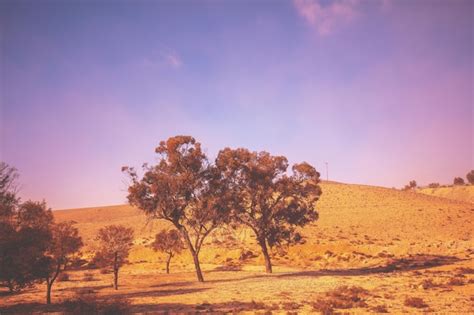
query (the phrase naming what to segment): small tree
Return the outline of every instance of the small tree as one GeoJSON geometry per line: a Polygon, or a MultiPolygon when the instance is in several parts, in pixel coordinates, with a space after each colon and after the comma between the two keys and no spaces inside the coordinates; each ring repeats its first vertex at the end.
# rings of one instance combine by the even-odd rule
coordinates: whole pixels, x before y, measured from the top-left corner
{"type": "Polygon", "coordinates": [[[278,246],[284,243],[290,244],[300,242],[302,237],[295,229],[301,227],[318,219],[318,213],[316,209],[316,203],[322,192],[318,185],[320,174],[308,163],[295,164],[292,168],[292,175],[287,175],[288,161],[284,156],[273,156],[266,152],[251,152],[246,149],[238,149],[234,150],[227,148],[219,152],[216,163],[226,182],[225,186],[232,191],[234,197],[230,199],[230,205],[232,209],[232,218],[237,222],[248,227],[253,231],[262,251],[265,261],[266,273],[272,273],[272,267],[268,247],[278,246]]]}
{"type": "Polygon", "coordinates": [[[453,181],[453,184],[456,185],[464,185],[465,183],[463,178],[459,177],[455,177],[453,181]]]}
{"type": "Polygon", "coordinates": [[[98,263],[104,266],[112,266],[114,274],[114,289],[118,291],[118,274],[121,266],[126,263],[132,245],[134,234],[133,229],[118,225],[110,225],[99,230],[97,238],[100,248],[96,254],[95,259],[98,263]]]}
{"type": "Polygon", "coordinates": [[[47,266],[45,277],[47,288],[47,304],[51,304],[51,291],[53,284],[62,270],[64,270],[69,258],[81,248],[83,244],[77,229],[73,226],[74,222],[70,221],[71,222],[64,222],[53,225],[52,230],[52,238],[50,245],[46,254],[47,258],[46,262],[47,266]]]}
{"type": "Polygon", "coordinates": [[[178,231],[173,229],[168,231],[162,231],[155,236],[155,240],[152,244],[153,250],[161,252],[168,254],[166,265],[166,273],[169,274],[169,268],[171,259],[175,254],[179,254],[184,248],[184,245],[181,239],[181,236],[178,231]]]}
{"type": "Polygon", "coordinates": [[[166,141],[162,141],[155,151],[159,154],[159,161],[157,165],[153,166],[144,165],[144,177],[140,179],[133,168],[125,167],[121,169],[129,174],[132,182],[128,190],[128,197],[129,203],[144,211],[150,219],[162,219],[171,222],[181,234],[192,256],[194,262],[197,278],[200,283],[204,281],[199,261],[199,254],[205,239],[208,235],[229,218],[227,208],[224,204],[225,196],[229,193],[222,185],[220,175],[216,168],[210,164],[201,149],[200,143],[190,136],[178,136],[170,138],[166,141]]]}
{"type": "Polygon", "coordinates": [[[410,181],[408,185],[404,185],[406,186],[401,190],[409,191],[407,190],[414,190],[417,186],[417,182],[415,180],[411,180],[413,181],[410,181]]]}
{"type": "Polygon", "coordinates": [[[469,184],[474,185],[474,170],[472,170],[468,173],[467,173],[466,177],[469,184]]]}

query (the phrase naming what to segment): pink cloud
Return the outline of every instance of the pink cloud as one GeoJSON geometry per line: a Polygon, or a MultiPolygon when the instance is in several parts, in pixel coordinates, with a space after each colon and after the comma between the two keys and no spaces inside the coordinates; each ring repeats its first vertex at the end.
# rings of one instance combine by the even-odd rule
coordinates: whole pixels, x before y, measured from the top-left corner
{"type": "Polygon", "coordinates": [[[352,21],[359,14],[358,10],[359,2],[358,0],[338,0],[326,5],[321,4],[321,0],[294,0],[293,2],[298,13],[308,24],[316,29],[319,34],[323,36],[331,34],[336,29],[352,21]]]}
{"type": "Polygon", "coordinates": [[[167,64],[175,68],[180,68],[182,65],[183,64],[181,58],[175,53],[170,53],[165,56],[165,57],[167,64]]]}

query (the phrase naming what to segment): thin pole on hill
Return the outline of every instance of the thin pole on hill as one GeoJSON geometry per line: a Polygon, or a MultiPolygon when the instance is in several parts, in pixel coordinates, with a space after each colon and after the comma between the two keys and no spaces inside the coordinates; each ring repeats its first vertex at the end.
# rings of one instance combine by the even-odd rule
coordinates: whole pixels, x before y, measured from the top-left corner
{"type": "Polygon", "coordinates": [[[325,162],[326,166],[327,181],[329,181],[328,170],[328,162],[325,162]]]}

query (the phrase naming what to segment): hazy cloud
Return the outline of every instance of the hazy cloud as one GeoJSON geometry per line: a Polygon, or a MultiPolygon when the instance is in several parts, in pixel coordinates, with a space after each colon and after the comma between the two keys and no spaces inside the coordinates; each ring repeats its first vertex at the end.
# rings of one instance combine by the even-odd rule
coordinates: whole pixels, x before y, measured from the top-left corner
{"type": "Polygon", "coordinates": [[[327,35],[331,33],[336,29],[351,21],[359,14],[358,10],[359,4],[359,0],[337,0],[327,4],[322,4],[322,1],[318,0],[294,0],[293,2],[298,13],[309,25],[315,28],[320,35],[327,35]]]}

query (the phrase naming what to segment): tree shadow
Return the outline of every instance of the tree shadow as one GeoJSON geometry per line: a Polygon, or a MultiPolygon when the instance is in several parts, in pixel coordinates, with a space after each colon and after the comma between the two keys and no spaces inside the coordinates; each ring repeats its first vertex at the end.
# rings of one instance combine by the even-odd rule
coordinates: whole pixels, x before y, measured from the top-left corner
{"type": "Polygon", "coordinates": [[[432,268],[440,266],[453,264],[462,260],[462,259],[452,256],[430,255],[412,255],[406,258],[399,258],[390,260],[386,265],[381,266],[346,269],[325,270],[305,271],[281,274],[281,275],[276,276],[280,278],[312,276],[361,276],[373,274],[386,273],[401,272],[419,270],[432,268]]]}
{"type": "Polygon", "coordinates": [[[139,304],[131,305],[130,310],[131,313],[149,313],[149,312],[161,314],[201,314],[205,313],[220,314],[225,314],[247,312],[254,312],[274,309],[269,305],[258,302],[250,302],[230,301],[232,302],[227,302],[211,304],[210,303],[194,304],[171,303],[157,304],[139,304]]]}
{"type": "Polygon", "coordinates": [[[165,296],[178,295],[189,294],[203,291],[208,289],[206,288],[188,288],[186,289],[180,289],[160,290],[144,291],[128,293],[122,293],[108,294],[107,299],[111,298],[112,299],[116,298],[123,299],[132,298],[155,297],[161,297],[165,296]]]}
{"type": "Polygon", "coordinates": [[[187,286],[195,284],[197,282],[187,281],[182,281],[180,282],[168,282],[160,284],[154,285],[149,286],[152,288],[157,288],[173,286],[187,286]]]}

